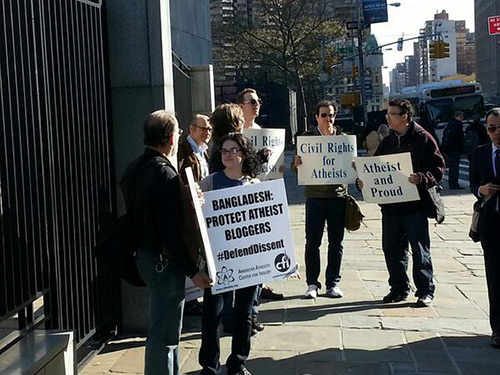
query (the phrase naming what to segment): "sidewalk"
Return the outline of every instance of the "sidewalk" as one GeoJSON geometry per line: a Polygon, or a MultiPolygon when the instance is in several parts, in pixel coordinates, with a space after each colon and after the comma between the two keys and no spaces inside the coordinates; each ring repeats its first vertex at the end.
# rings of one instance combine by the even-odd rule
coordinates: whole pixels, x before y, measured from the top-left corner
{"type": "MultiPolygon", "coordinates": [[[[273,283],[272,287],[286,296],[283,301],[262,301],[260,318],[267,327],[252,339],[252,350],[247,366],[253,375],[378,375],[399,374],[442,375],[446,374],[483,375],[500,374],[500,352],[488,346],[489,338],[488,303],[481,246],[472,242],[467,236],[474,198],[466,189],[457,194],[445,190],[443,194],[448,215],[442,225],[430,225],[433,261],[435,269],[436,297],[431,308],[414,308],[414,296],[405,302],[386,305],[379,302],[388,291],[387,274],[381,247],[381,224],[379,206],[360,203],[366,218],[361,229],[352,233],[346,233],[341,288],[345,294],[344,298],[335,300],[320,296],[316,301],[299,299],[306,289],[305,280],[285,280],[273,283]]],[[[83,369],[82,374],[143,374],[144,338],[114,340],[83,369]]],[[[298,261],[303,264],[304,252],[304,208],[301,188],[296,185],[295,177],[288,172],[286,178],[290,206],[291,222],[298,261]]],[[[191,375],[198,374],[200,370],[197,358],[200,345],[200,318],[187,317],[181,342],[182,372],[191,375]]],[[[230,337],[224,336],[221,340],[223,364],[230,351],[230,337]]],[[[323,270],[326,257],[326,232],[322,249],[323,270]]]]}

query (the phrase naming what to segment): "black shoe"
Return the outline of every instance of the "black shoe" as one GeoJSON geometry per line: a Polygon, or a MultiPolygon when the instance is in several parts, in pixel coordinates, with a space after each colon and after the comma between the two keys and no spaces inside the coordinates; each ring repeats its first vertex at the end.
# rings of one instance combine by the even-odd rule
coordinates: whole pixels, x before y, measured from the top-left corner
{"type": "Polygon", "coordinates": [[[383,303],[390,303],[399,302],[403,301],[407,299],[408,295],[407,293],[403,293],[391,291],[390,293],[383,297],[383,303]]]}
{"type": "Polygon", "coordinates": [[[272,288],[268,287],[269,286],[264,286],[261,291],[260,298],[264,299],[273,300],[282,300],[284,297],[284,295],[280,293],[275,293],[272,288]]]}
{"type": "Polygon", "coordinates": [[[431,305],[433,298],[434,297],[430,295],[426,295],[424,296],[418,297],[416,304],[416,307],[428,307],[431,305]]]}
{"type": "Polygon", "coordinates": [[[235,375],[252,375],[250,371],[248,369],[244,368],[243,369],[234,374],[235,375]]]}
{"type": "Polygon", "coordinates": [[[258,332],[257,329],[253,328],[251,330],[251,337],[255,336],[258,332]]]}
{"type": "Polygon", "coordinates": [[[265,327],[260,321],[257,315],[253,315],[252,318],[252,329],[254,329],[259,332],[263,331],[265,327]]]}

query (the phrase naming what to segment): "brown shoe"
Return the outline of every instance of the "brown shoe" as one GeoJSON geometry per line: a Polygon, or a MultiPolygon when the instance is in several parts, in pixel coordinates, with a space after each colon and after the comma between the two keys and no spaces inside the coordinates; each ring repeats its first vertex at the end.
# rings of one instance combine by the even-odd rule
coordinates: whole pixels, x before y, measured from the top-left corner
{"type": "Polygon", "coordinates": [[[492,334],[490,341],[490,345],[495,348],[499,348],[500,350],[500,332],[496,332],[492,334]]]}
{"type": "Polygon", "coordinates": [[[279,293],[275,293],[272,288],[268,287],[269,286],[264,286],[262,289],[260,296],[260,298],[264,299],[275,300],[281,300],[284,298],[283,294],[279,293]]]}

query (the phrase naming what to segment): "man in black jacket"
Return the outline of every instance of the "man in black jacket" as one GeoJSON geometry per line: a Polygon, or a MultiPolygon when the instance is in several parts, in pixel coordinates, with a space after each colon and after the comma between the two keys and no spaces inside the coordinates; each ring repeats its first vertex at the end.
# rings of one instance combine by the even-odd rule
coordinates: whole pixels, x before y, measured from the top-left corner
{"type": "Polygon", "coordinates": [[[175,116],[164,110],[152,112],[144,124],[144,143],[146,147],[144,153],[130,164],[123,175],[121,185],[127,208],[127,213],[132,217],[133,227],[133,236],[138,249],[135,259],[141,277],[147,285],[150,297],[150,319],[145,356],[145,375],[163,374],[176,375],[180,374],[178,342],[180,337],[184,299],[185,277],[189,276],[197,286],[204,288],[211,286],[211,281],[204,271],[198,269],[197,262],[199,255],[195,246],[189,254],[182,233],[182,226],[187,215],[178,174],[168,158],[176,154],[180,131],[175,116]]]}
{"type": "Polygon", "coordinates": [[[498,234],[500,230],[500,108],[494,108],[486,114],[487,130],[491,143],[482,146],[477,149],[471,161],[469,178],[471,191],[478,199],[482,206],[478,227],[485,260],[485,267],[490,308],[490,324],[493,332],[490,343],[493,347],[500,348],[500,258],[498,234]]]}
{"type": "Polygon", "coordinates": [[[458,182],[459,176],[459,170],[461,155],[463,151],[464,138],[463,125],[464,113],[461,111],[456,111],[453,116],[453,120],[448,123],[443,134],[443,151],[448,156],[449,162],[449,170],[448,181],[450,189],[464,189],[464,187],[460,186],[458,182]]]}
{"type": "MultiPolygon", "coordinates": [[[[413,109],[409,100],[399,99],[390,101],[387,116],[388,123],[391,130],[389,135],[383,139],[374,156],[411,152],[413,172],[409,177],[409,181],[416,185],[421,199],[417,201],[387,204],[382,204],[382,245],[389,276],[390,293],[383,298],[384,303],[398,302],[406,299],[410,290],[409,278],[407,274],[408,260],[408,244],[411,244],[413,260],[413,276],[416,289],[417,307],[429,306],[434,298],[433,268],[430,252],[430,240],[427,215],[423,199],[427,193],[427,188],[432,184],[441,180],[444,172],[444,160],[433,137],[419,125],[412,120],[413,109]]],[[[362,182],[358,181],[358,188],[362,187],[362,182]]]]}

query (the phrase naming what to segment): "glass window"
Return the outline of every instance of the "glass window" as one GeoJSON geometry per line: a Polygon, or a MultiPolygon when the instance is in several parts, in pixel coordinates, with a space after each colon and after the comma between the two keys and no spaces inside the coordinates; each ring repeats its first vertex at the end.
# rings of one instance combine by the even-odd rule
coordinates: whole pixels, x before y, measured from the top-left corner
{"type": "Polygon", "coordinates": [[[453,106],[453,99],[442,99],[438,100],[428,101],[425,105],[426,109],[431,119],[440,122],[447,122],[451,120],[454,111],[453,106]]]}
{"type": "Polygon", "coordinates": [[[477,114],[481,115],[481,118],[485,114],[483,97],[480,95],[474,95],[472,96],[468,96],[455,99],[455,110],[462,110],[465,114],[465,118],[470,118],[473,114],[477,114]]]}

